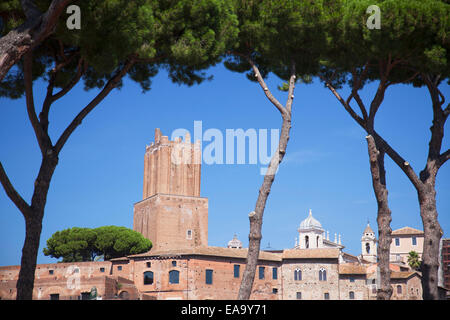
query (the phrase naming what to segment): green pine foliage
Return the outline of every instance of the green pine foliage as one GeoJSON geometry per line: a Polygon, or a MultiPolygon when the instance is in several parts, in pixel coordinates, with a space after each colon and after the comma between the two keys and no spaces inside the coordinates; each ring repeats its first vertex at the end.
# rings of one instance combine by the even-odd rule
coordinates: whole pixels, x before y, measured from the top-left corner
{"type": "MultiPolygon", "coordinates": [[[[237,20],[228,1],[222,0],[203,0],[199,1],[185,0],[137,0],[133,1],[123,0],[86,0],[73,3],[81,8],[81,29],[69,30],[66,25],[68,14],[63,13],[59,19],[55,33],[34,50],[33,79],[41,78],[47,81],[50,77],[50,70],[59,59],[58,54],[62,52],[66,55],[73,52],[82,57],[88,68],[83,77],[85,89],[102,88],[115,72],[130,56],[137,57],[137,62],[129,72],[130,78],[139,83],[145,92],[151,88],[151,80],[161,68],[167,70],[172,81],[179,84],[194,85],[211,78],[201,71],[219,62],[225,50],[237,35],[237,20]]],[[[22,63],[18,63],[9,73],[0,85],[0,96],[11,98],[20,98],[24,95],[22,63]]],[[[0,14],[3,18],[5,26],[4,34],[25,21],[18,0],[8,0],[0,6],[0,14]]],[[[66,86],[77,72],[77,58],[59,72],[55,84],[56,88],[66,86]]],[[[37,5],[44,12],[51,0],[36,0],[37,5]]]]}
{"type": "Polygon", "coordinates": [[[94,261],[98,257],[102,256],[104,260],[135,254],[146,252],[152,247],[151,241],[143,237],[140,233],[125,227],[113,226],[104,226],[96,229],[75,227],[55,232],[47,241],[47,247],[43,249],[44,255],[59,259],[62,258],[62,262],[94,261]]]}

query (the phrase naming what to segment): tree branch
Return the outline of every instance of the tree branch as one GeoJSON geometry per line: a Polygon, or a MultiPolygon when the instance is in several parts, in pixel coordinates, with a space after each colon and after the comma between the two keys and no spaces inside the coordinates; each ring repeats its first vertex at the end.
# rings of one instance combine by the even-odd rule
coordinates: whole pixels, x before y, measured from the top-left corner
{"type": "Polygon", "coordinates": [[[25,53],[40,43],[53,32],[59,17],[67,5],[76,0],[53,0],[45,13],[39,15],[36,7],[32,0],[22,0],[21,2],[27,19],[22,25],[12,30],[6,35],[0,38],[0,82],[5,77],[11,67],[19,61],[25,53]]]}
{"type": "Polygon", "coordinates": [[[77,68],[77,72],[73,79],[69,82],[70,83],[52,96],[52,100],[55,101],[61,98],[77,84],[83,75],[86,71],[88,66],[84,61],[82,58],[80,58],[78,64],[77,68]]]}
{"type": "Polygon", "coordinates": [[[20,195],[15,189],[9,179],[3,167],[1,161],[0,164],[0,182],[2,185],[5,191],[8,196],[25,217],[27,217],[30,213],[30,207],[28,204],[20,195]]]}
{"type": "Polygon", "coordinates": [[[440,155],[438,159],[438,163],[439,167],[443,165],[446,161],[450,159],[450,149],[447,149],[445,152],[440,155]]]}
{"type": "MultiPolygon", "coordinates": [[[[345,109],[351,116],[361,127],[366,128],[366,123],[350,106],[339,94],[335,88],[331,85],[329,81],[322,76],[319,76],[326,86],[334,95],[342,105],[345,109]]],[[[353,94],[351,94],[349,98],[353,96],[353,94]]]]}
{"type": "Polygon", "coordinates": [[[111,78],[100,92],[86,107],[81,110],[78,114],[72,121],[59,138],[55,145],[55,152],[58,154],[70,136],[76,128],[80,125],[82,121],[112,90],[116,87],[120,80],[124,77],[135,62],[135,56],[129,58],[125,65],[111,78]]]}
{"type": "Polygon", "coordinates": [[[26,105],[28,116],[32,126],[40,148],[42,154],[44,155],[49,144],[49,142],[51,146],[50,138],[44,130],[39,121],[36,115],[34,101],[33,93],[32,74],[32,51],[25,53],[24,60],[24,79],[26,99],[26,105]]]}
{"type": "Polygon", "coordinates": [[[254,72],[258,82],[263,90],[266,96],[269,100],[279,111],[283,117],[285,116],[286,112],[286,111],[284,107],[272,94],[268,88],[263,78],[260,73],[259,69],[258,68],[255,64],[252,59],[247,56],[245,56],[245,57],[251,66],[254,72]]]}
{"type": "Polygon", "coordinates": [[[50,108],[53,102],[59,99],[65,95],[69,91],[78,83],[84,73],[86,72],[87,66],[82,58],[79,59],[77,68],[77,72],[73,79],[69,83],[69,84],[53,95],[54,83],[58,71],[70,62],[73,56],[56,65],[52,72],[47,89],[47,93],[45,98],[41,112],[39,115],[40,122],[44,130],[47,131],[49,122],[48,119],[50,108]],[[84,66],[81,65],[84,64],[84,66]]]}
{"type": "Polygon", "coordinates": [[[379,149],[389,155],[389,156],[406,175],[417,190],[421,190],[423,186],[421,181],[410,164],[387,143],[374,129],[371,133],[375,139],[377,147],[379,145],[379,149]]]}

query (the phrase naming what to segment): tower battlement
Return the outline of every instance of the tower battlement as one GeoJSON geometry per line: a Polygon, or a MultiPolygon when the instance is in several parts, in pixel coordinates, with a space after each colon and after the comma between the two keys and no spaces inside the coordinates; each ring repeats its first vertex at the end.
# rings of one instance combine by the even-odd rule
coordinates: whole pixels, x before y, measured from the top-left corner
{"type": "Polygon", "coordinates": [[[192,144],[189,133],[184,138],[183,142],[180,137],[175,138],[174,141],[170,141],[168,136],[163,136],[159,128],[155,129],[155,141],[146,147],[144,159],[144,170],[143,199],[145,199],[159,193],[167,194],[191,196],[200,196],[201,158],[201,153],[200,142],[192,144]]]}

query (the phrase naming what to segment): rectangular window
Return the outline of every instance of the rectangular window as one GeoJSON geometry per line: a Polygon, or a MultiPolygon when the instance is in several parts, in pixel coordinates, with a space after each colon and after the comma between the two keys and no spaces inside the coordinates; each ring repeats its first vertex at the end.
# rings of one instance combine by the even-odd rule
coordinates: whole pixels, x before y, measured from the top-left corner
{"type": "Polygon", "coordinates": [[[277,288],[273,288],[272,292],[273,294],[277,294],[278,293],[278,289],[277,288]]]}
{"type": "Polygon", "coordinates": [[[400,239],[399,238],[395,238],[395,246],[400,246],[400,239]]]}
{"type": "Polygon", "coordinates": [[[302,298],[302,293],[300,292],[296,292],[296,298],[297,300],[301,300],[302,298]]]}
{"type": "Polygon", "coordinates": [[[119,271],[123,270],[122,269],[122,266],[118,266],[117,269],[119,271]]]}
{"type": "Polygon", "coordinates": [[[413,246],[417,245],[417,241],[416,237],[412,237],[412,244],[413,246]]]}
{"type": "Polygon", "coordinates": [[[52,275],[54,274],[54,270],[49,270],[49,274],[52,275]]]}
{"type": "Polygon", "coordinates": [[[146,264],[147,268],[150,268],[151,266],[151,262],[147,262],[146,264]]]}
{"type": "Polygon", "coordinates": [[[100,272],[105,272],[105,268],[103,267],[101,267],[100,270],[100,272]]]}
{"type": "Polygon", "coordinates": [[[352,277],[350,277],[349,280],[351,282],[355,282],[355,279],[352,277]]]}
{"type": "Polygon", "coordinates": [[[240,276],[240,265],[234,265],[234,278],[239,278],[240,276]]]}
{"type": "Polygon", "coordinates": [[[212,284],[213,282],[213,270],[207,269],[206,268],[205,279],[205,283],[208,284],[212,284]]]}
{"type": "Polygon", "coordinates": [[[188,229],[190,230],[187,230],[186,234],[186,238],[189,240],[193,239],[192,238],[192,230],[188,229]]]}
{"type": "Polygon", "coordinates": [[[273,267],[272,272],[272,277],[275,281],[277,278],[277,268],[275,267],[273,267]]]}
{"type": "Polygon", "coordinates": [[[329,293],[324,293],[324,298],[325,300],[329,300],[330,298],[329,293]]]}
{"type": "Polygon", "coordinates": [[[174,268],[177,264],[177,262],[176,261],[172,261],[172,266],[174,266],[174,268]]]}
{"type": "Polygon", "coordinates": [[[265,268],[263,267],[259,267],[259,279],[264,279],[265,268]]]}

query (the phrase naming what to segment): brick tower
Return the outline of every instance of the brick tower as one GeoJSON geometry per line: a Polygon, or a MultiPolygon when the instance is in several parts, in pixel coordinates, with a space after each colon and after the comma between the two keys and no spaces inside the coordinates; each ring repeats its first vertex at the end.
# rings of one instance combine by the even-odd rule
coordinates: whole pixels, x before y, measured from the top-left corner
{"type": "Polygon", "coordinates": [[[199,246],[207,246],[208,236],[208,199],[200,197],[201,151],[199,142],[191,144],[189,133],[182,142],[180,137],[170,142],[167,136],[162,136],[160,129],[155,129],[155,142],[146,147],[144,160],[143,200],[134,205],[134,214],[133,229],[152,241],[154,250],[164,250],[188,248],[199,246]]]}

